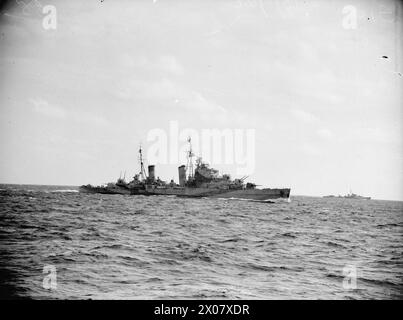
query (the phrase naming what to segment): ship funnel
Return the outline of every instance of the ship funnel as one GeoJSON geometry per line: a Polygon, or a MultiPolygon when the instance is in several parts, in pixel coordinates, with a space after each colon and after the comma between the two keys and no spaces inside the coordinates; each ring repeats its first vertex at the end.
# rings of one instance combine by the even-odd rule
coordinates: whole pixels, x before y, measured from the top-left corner
{"type": "Polygon", "coordinates": [[[148,168],[148,172],[149,180],[151,181],[155,181],[155,166],[153,165],[149,165],[148,168]]]}
{"type": "Polygon", "coordinates": [[[184,187],[186,182],[186,172],[185,165],[181,165],[183,166],[178,167],[179,179],[179,185],[182,187],[184,187]]]}

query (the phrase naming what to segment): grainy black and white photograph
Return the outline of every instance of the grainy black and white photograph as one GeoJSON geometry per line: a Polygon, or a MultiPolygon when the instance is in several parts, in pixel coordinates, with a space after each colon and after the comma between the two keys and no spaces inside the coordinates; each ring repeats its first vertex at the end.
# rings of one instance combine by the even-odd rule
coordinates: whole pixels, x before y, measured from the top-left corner
{"type": "Polygon", "coordinates": [[[194,314],[251,315],[246,300],[402,300],[403,294],[403,96],[402,75],[403,3],[396,0],[308,0],[304,1],[258,0],[9,0],[0,4],[0,300],[170,300],[170,304],[156,305],[151,314],[190,317],[194,314]],[[174,304],[176,300],[220,300],[223,307],[202,304],[197,310],[174,304]],[[225,304],[225,300],[240,300],[238,305],[225,304]]]}

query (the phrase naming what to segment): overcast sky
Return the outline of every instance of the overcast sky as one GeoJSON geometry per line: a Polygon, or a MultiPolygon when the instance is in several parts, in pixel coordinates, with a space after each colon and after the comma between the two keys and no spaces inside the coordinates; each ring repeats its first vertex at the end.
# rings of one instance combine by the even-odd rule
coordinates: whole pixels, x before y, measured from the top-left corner
{"type": "MultiPolygon", "coordinates": [[[[402,56],[402,9],[398,1],[266,1],[254,0],[210,1],[149,0],[139,1],[67,1],[37,0],[24,7],[23,1],[10,1],[0,16],[0,182],[11,183],[79,185],[90,183],[96,184],[115,180],[121,171],[127,170],[128,177],[138,171],[137,151],[140,141],[147,148],[147,134],[154,128],[168,130],[170,121],[177,121],[180,128],[207,129],[256,129],[255,169],[248,180],[269,187],[292,187],[292,194],[312,195],[345,194],[351,189],[357,193],[381,199],[403,199],[402,56]],[[41,6],[53,4],[57,11],[57,29],[46,30],[42,24],[44,16],[41,6]],[[342,9],[353,4],[357,14],[357,24],[342,24],[352,9],[342,9]]],[[[157,165],[157,175],[164,179],[177,178],[177,164],[157,165]]],[[[234,166],[216,165],[219,170],[236,176],[234,166]]]]}

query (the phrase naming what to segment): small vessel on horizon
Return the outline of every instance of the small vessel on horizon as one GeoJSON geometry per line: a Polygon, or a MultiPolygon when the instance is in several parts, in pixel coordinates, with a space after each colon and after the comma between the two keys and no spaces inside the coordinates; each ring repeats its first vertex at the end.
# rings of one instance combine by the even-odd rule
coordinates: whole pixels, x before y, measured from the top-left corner
{"type": "Polygon", "coordinates": [[[162,181],[159,177],[155,178],[155,165],[148,165],[148,177],[143,163],[142,148],[140,147],[139,152],[140,172],[133,177],[133,180],[127,183],[124,179],[119,178],[116,183],[111,183],[101,186],[84,185],[79,187],[79,191],[85,193],[121,194],[140,195],[174,195],[180,197],[188,197],[199,198],[204,197],[234,199],[241,199],[272,202],[279,199],[285,200],[289,201],[290,193],[290,188],[268,188],[258,189],[256,184],[249,182],[245,183],[247,176],[237,179],[233,179],[227,174],[219,175],[218,170],[210,168],[208,164],[203,162],[201,157],[197,158],[195,168],[193,168],[193,153],[191,145],[191,138],[188,139],[189,147],[187,154],[187,165],[182,165],[178,167],[179,181],[178,185],[172,180],[169,182],[162,181]]]}
{"type": "Polygon", "coordinates": [[[323,196],[323,198],[340,198],[353,199],[370,200],[371,198],[372,197],[367,197],[359,195],[354,193],[350,190],[350,193],[347,194],[343,196],[339,195],[338,196],[332,195],[323,196]]]}

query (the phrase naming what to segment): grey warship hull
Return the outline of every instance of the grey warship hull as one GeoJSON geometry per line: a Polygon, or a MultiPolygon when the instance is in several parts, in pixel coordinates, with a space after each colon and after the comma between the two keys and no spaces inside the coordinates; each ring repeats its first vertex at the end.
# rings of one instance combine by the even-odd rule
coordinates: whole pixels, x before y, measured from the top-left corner
{"type": "Polygon", "coordinates": [[[100,186],[84,185],[79,187],[79,192],[82,193],[86,193],[95,194],[95,193],[102,194],[126,194],[130,196],[131,192],[129,189],[121,187],[116,186],[112,187],[104,186],[100,186]]]}
{"type": "Polygon", "coordinates": [[[166,187],[160,188],[146,187],[146,190],[139,190],[133,194],[154,195],[172,195],[180,197],[197,198],[204,198],[202,197],[213,198],[240,199],[262,201],[281,199],[288,199],[290,196],[290,188],[277,189],[279,188],[273,189],[268,188],[264,189],[240,189],[236,190],[226,189],[199,188],[179,187],[171,187],[173,188],[166,187]]]}
{"type": "Polygon", "coordinates": [[[331,195],[323,196],[323,198],[328,198],[341,199],[345,199],[362,200],[371,200],[371,197],[366,197],[354,194],[347,194],[349,195],[341,196],[342,195],[337,196],[331,195]]]}

